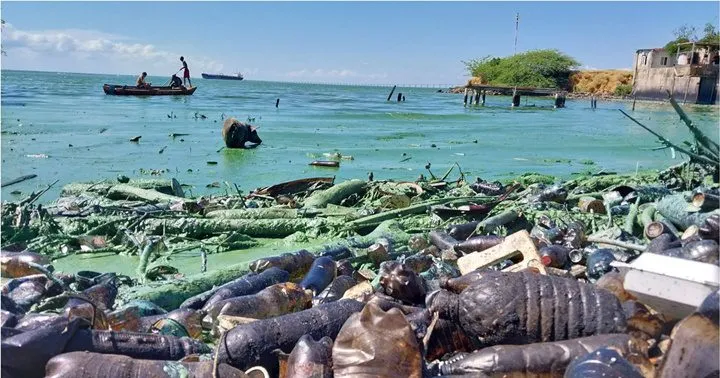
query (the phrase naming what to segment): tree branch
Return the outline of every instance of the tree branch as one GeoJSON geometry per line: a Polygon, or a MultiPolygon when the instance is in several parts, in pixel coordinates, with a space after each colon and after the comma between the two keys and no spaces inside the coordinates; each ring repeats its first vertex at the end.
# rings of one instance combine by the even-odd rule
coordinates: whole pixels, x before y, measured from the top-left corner
{"type": "Polygon", "coordinates": [[[689,151],[674,144],[659,134],[655,132],[638,121],[620,109],[618,109],[620,112],[637,124],[655,136],[664,144],[669,147],[675,148],[677,150],[687,155],[696,160],[715,165],[717,162],[710,159],[704,156],[693,153],[689,151]]]}

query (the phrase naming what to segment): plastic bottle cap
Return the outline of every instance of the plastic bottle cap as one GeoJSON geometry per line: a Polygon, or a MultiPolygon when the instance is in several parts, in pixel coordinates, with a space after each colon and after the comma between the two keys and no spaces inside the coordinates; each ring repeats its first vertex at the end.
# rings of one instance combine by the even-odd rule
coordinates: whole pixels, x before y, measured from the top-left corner
{"type": "Polygon", "coordinates": [[[549,256],[546,255],[541,257],[541,263],[545,266],[550,266],[550,265],[552,262],[552,260],[550,256],[549,256]]]}

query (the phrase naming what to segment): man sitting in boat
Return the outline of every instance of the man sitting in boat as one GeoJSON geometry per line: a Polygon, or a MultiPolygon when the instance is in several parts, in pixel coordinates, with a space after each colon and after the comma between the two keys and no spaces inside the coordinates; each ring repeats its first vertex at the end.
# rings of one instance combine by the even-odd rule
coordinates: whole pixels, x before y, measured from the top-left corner
{"type": "Polygon", "coordinates": [[[182,80],[175,74],[173,74],[171,78],[171,87],[174,88],[179,88],[183,86],[182,80]]]}
{"type": "Polygon", "coordinates": [[[142,73],[137,79],[136,84],[137,88],[150,88],[151,86],[151,84],[145,82],[145,77],[146,79],[147,74],[146,72],[142,72],[142,73]]]}

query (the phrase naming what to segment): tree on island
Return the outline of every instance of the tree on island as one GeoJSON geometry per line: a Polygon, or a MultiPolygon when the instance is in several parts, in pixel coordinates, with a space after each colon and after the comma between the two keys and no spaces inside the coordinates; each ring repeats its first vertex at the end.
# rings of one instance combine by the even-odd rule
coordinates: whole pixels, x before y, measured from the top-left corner
{"type": "Polygon", "coordinates": [[[668,54],[672,55],[676,54],[679,48],[679,44],[683,43],[692,42],[709,43],[720,44],[720,34],[713,23],[707,22],[703,29],[703,37],[698,40],[697,33],[697,28],[693,26],[683,25],[673,31],[675,39],[667,43],[664,48],[668,54]]]}
{"type": "Polygon", "coordinates": [[[493,85],[550,88],[568,88],[570,74],[581,64],[573,58],[557,50],[549,49],[543,50],[533,50],[503,58],[489,56],[479,59],[475,59],[468,61],[463,61],[470,75],[480,78],[483,83],[493,85]]]}

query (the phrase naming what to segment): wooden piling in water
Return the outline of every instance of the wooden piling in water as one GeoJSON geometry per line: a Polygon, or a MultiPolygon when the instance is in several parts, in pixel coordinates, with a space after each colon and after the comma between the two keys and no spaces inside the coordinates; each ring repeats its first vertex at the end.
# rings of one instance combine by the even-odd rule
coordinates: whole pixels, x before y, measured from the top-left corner
{"type": "Polygon", "coordinates": [[[482,90],[482,98],[481,96],[482,101],[482,105],[484,106],[486,101],[486,90],[482,90]]]}
{"type": "Polygon", "coordinates": [[[636,110],[635,109],[636,100],[636,96],[633,96],[632,111],[636,110]]]}
{"type": "Polygon", "coordinates": [[[280,99],[278,98],[277,97],[275,107],[278,108],[279,106],[280,99]]]}
{"type": "Polygon", "coordinates": [[[476,90],[474,90],[475,96],[474,104],[477,105],[479,104],[480,98],[480,91],[476,90]]]}
{"type": "Polygon", "coordinates": [[[403,98],[402,92],[399,92],[397,96],[397,102],[401,102],[402,100],[402,96],[403,98]]]}
{"type": "Polygon", "coordinates": [[[464,92],[464,100],[463,102],[465,106],[467,105],[468,95],[468,89],[466,88],[464,92]]]}
{"type": "Polygon", "coordinates": [[[387,98],[387,101],[390,101],[391,98],[397,86],[398,85],[394,85],[390,93],[387,98]]]}
{"type": "Polygon", "coordinates": [[[512,101],[511,106],[514,107],[519,107],[521,98],[520,94],[516,92],[514,92],[512,97],[512,101]]]}

